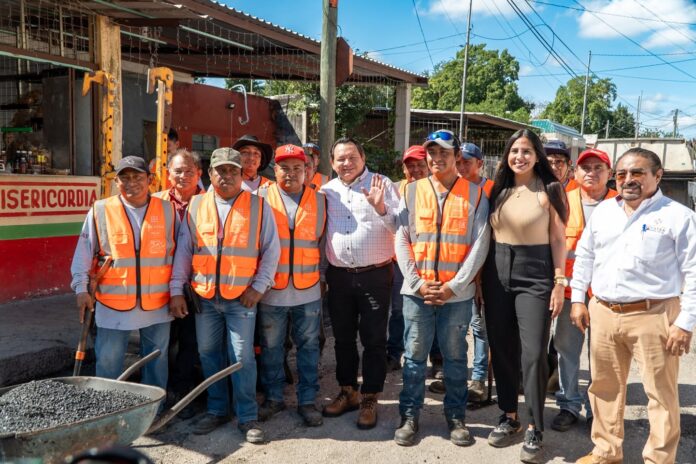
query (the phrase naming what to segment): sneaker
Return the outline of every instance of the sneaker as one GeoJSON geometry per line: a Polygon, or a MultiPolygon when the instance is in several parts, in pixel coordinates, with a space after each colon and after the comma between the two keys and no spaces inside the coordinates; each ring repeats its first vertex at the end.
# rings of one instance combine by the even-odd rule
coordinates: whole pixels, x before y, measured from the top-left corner
{"type": "Polygon", "coordinates": [[[270,419],[274,415],[286,409],[285,403],[281,401],[266,400],[261,405],[258,410],[258,417],[259,421],[264,422],[270,419]]]}
{"type": "Polygon", "coordinates": [[[265,440],[265,436],[263,431],[259,425],[257,421],[252,420],[238,425],[238,430],[245,435],[245,439],[248,443],[257,444],[262,444],[265,440]]]}
{"type": "Polygon", "coordinates": [[[394,440],[398,445],[405,446],[412,446],[415,442],[416,435],[418,431],[418,419],[414,417],[404,417],[402,416],[399,428],[395,431],[394,440]]]}
{"type": "Polygon", "coordinates": [[[388,356],[387,361],[387,371],[390,372],[397,371],[402,369],[402,365],[400,359],[392,356],[388,356]]]}
{"type": "Polygon", "coordinates": [[[535,429],[526,429],[524,441],[520,454],[520,460],[525,463],[534,464],[542,463],[543,457],[542,433],[535,429]]]}
{"type": "Polygon", "coordinates": [[[220,416],[209,413],[206,413],[203,417],[194,424],[192,431],[194,434],[201,435],[208,434],[221,425],[226,423],[230,421],[229,416],[220,416]]]}
{"type": "Polygon", "coordinates": [[[479,380],[473,380],[469,382],[468,389],[468,402],[481,402],[485,400],[486,396],[485,383],[479,380]]]}
{"type": "Polygon", "coordinates": [[[466,427],[463,420],[459,419],[448,419],[447,421],[450,432],[450,439],[455,445],[460,446],[469,446],[474,444],[474,440],[469,431],[466,427]]]}
{"type": "Polygon", "coordinates": [[[311,427],[321,426],[323,423],[322,415],[319,411],[314,404],[309,404],[305,405],[300,405],[298,408],[298,412],[302,418],[305,425],[311,427]]]}
{"type": "Polygon", "coordinates": [[[499,448],[506,447],[514,443],[516,436],[522,429],[520,422],[507,416],[506,414],[502,414],[499,419],[499,423],[489,435],[488,438],[488,445],[499,448]]]}
{"type": "Polygon", "coordinates": [[[564,432],[569,430],[574,424],[578,422],[578,418],[568,410],[561,409],[559,413],[553,420],[551,426],[552,429],[560,432],[564,432]]]}
{"type": "Polygon", "coordinates": [[[444,380],[436,380],[432,382],[429,384],[428,389],[431,393],[442,394],[446,393],[446,388],[444,382],[444,380]]]}

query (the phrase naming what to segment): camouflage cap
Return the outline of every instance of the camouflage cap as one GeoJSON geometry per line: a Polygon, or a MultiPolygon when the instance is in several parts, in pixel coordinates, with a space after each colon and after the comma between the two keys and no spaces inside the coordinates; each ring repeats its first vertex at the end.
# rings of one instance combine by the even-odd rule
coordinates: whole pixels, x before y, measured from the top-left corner
{"type": "Polygon", "coordinates": [[[241,157],[240,153],[236,150],[232,148],[226,147],[216,149],[212,152],[210,166],[211,168],[215,168],[219,166],[227,164],[235,166],[241,169],[241,157]]]}

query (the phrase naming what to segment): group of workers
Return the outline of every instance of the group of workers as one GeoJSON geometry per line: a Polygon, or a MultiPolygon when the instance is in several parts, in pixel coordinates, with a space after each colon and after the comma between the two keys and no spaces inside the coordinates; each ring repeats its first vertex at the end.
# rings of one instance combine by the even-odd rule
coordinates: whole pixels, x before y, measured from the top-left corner
{"type": "Polygon", "coordinates": [[[193,433],[205,434],[230,421],[231,408],[248,443],[266,442],[261,423],[287,407],[284,399],[286,346],[288,337],[297,349],[297,410],[307,427],[358,409],[357,428],[370,429],[377,425],[379,402],[388,369],[403,369],[403,387],[399,397],[400,423],[393,436],[397,445],[414,445],[425,394],[428,356],[432,363],[430,391],[444,393],[444,416],[454,445],[465,446],[475,443],[465,421],[467,400],[483,400],[489,351],[501,415],[487,439],[492,447],[506,447],[522,441],[520,461],[543,462],[542,432],[550,340],[557,353],[560,387],[556,395],[560,411],[550,427],[562,433],[578,422],[583,406],[595,448],[580,463],[621,463],[627,374],[633,357],[639,364],[649,403],[650,435],[642,455],[647,463],[674,463],[680,434],[677,382],[679,356],[688,352],[696,319],[696,214],[664,196],[658,186],[663,173],[660,158],[648,150],[632,147],[617,160],[614,169],[617,192],[607,187],[613,167],[607,153],[591,148],[579,154],[574,172],[569,152],[562,144],[544,146],[535,132],[520,129],[508,140],[493,181],[482,176],[482,149],[471,143],[462,144],[449,130],[438,130],[402,154],[405,180],[398,184],[366,168],[366,155],[360,142],[350,137],[338,138],[329,152],[335,179],[317,174],[319,151],[317,145],[272,147],[251,136],[242,137],[231,147],[213,150],[208,171],[212,187],[206,192],[199,185],[202,169],[199,155],[180,148],[168,160],[170,189],[150,196],[150,173],[142,157],[124,157],[115,169],[118,195],[96,202],[85,220],[71,267],[79,311],[96,310],[96,375],[116,378],[122,369],[130,331],[139,330],[142,355],[159,348],[163,356],[144,367],[142,382],[167,388],[170,334],[179,341],[170,386],[179,396],[190,390],[196,353],[206,378],[232,363],[241,362],[243,367],[232,375],[232,402],[226,380],[209,386],[206,412],[194,422],[193,433]],[[337,395],[320,409],[317,405],[322,303],[325,292],[335,343],[337,395]],[[590,330],[591,383],[586,397],[579,391],[578,378],[584,335],[590,330]],[[474,368],[469,382],[466,335],[471,326],[474,337],[474,368]],[[111,257],[93,295],[88,292],[90,276],[111,257]],[[256,329],[259,380],[265,400],[256,404],[257,360],[254,344],[256,329]],[[526,429],[517,408],[520,384],[524,391],[526,429]],[[275,182],[259,175],[274,156],[275,182]]]}

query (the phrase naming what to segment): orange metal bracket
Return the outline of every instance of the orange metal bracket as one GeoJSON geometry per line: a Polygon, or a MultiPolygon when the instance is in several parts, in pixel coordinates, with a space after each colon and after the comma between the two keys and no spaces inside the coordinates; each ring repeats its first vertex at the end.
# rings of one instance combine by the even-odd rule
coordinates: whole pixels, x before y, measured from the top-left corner
{"type": "Polygon", "coordinates": [[[166,168],[168,159],[167,146],[167,138],[171,122],[173,95],[173,73],[171,69],[164,67],[158,67],[148,69],[148,80],[147,93],[152,93],[157,91],[157,125],[156,158],[154,180],[150,187],[151,191],[155,192],[166,188],[167,176],[167,170],[166,168]]]}
{"type": "Polygon", "coordinates": [[[106,109],[106,116],[101,123],[102,144],[100,173],[102,188],[102,199],[111,195],[111,182],[115,176],[112,160],[113,146],[113,126],[116,91],[116,81],[110,73],[99,69],[98,71],[85,73],[83,81],[82,96],[86,96],[90,91],[92,83],[106,87],[102,95],[102,107],[106,109]]]}

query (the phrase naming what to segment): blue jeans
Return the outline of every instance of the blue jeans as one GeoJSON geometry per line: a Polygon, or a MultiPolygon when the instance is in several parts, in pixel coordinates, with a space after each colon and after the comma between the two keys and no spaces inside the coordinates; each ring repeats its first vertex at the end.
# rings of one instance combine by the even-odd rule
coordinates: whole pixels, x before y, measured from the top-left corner
{"type": "MultiPolygon", "coordinates": [[[[139,329],[140,339],[140,357],[145,356],[158,349],[162,352],[160,356],[146,364],[142,369],[142,383],[166,389],[168,377],[168,350],[169,346],[170,322],[166,322],[139,329]]],[[[96,364],[96,375],[100,377],[116,379],[123,371],[124,360],[127,349],[130,330],[122,330],[97,327],[97,335],[95,344],[96,364]]]]}
{"type": "Polygon", "coordinates": [[[261,351],[260,358],[261,368],[260,372],[261,380],[267,400],[283,402],[283,389],[285,382],[284,363],[286,334],[289,317],[291,322],[291,336],[297,350],[296,362],[299,380],[297,387],[298,406],[314,404],[316,395],[319,390],[318,375],[319,349],[319,338],[321,299],[312,302],[300,305],[288,307],[270,305],[259,303],[259,318],[261,351]]]}
{"type": "Polygon", "coordinates": [[[399,400],[400,414],[405,417],[417,417],[423,404],[425,391],[426,362],[436,331],[438,335],[440,350],[443,356],[444,381],[446,389],[444,400],[444,412],[447,419],[464,419],[468,394],[467,381],[468,374],[467,365],[467,345],[466,336],[472,315],[472,300],[436,306],[426,305],[423,299],[408,295],[404,295],[403,311],[405,324],[405,346],[403,376],[403,387],[399,400]]]}
{"type": "MultiPolygon", "coordinates": [[[[256,308],[246,308],[237,300],[227,300],[217,297],[212,299],[201,298],[201,312],[196,314],[196,331],[199,354],[204,376],[207,378],[226,367],[228,359],[230,365],[242,361],[243,368],[232,374],[233,402],[234,410],[240,424],[257,419],[258,407],[256,401],[256,386],[257,374],[253,343],[256,308]],[[223,336],[227,337],[227,361],[223,348],[223,336]]],[[[223,379],[208,387],[207,411],[211,414],[219,416],[227,416],[230,412],[228,382],[223,379]]]]}
{"type": "Polygon", "coordinates": [[[578,379],[580,364],[580,358],[584,341],[584,334],[573,325],[570,318],[571,301],[565,298],[563,308],[561,312],[553,323],[552,332],[555,347],[558,354],[558,365],[560,390],[555,393],[557,405],[560,409],[569,411],[578,418],[580,414],[584,403],[587,417],[592,417],[592,412],[590,408],[587,392],[581,394],[579,390],[578,379]]]}
{"type": "MultiPolygon", "coordinates": [[[[477,311],[473,310],[472,318],[470,324],[474,340],[474,358],[472,374],[472,380],[481,381],[485,381],[487,377],[489,349],[484,317],[483,313],[477,315],[477,311]]],[[[475,308],[475,303],[472,304],[475,308]]]]}
{"type": "Polygon", "coordinates": [[[394,275],[392,283],[392,290],[390,314],[388,324],[387,353],[389,357],[399,360],[404,352],[404,321],[402,308],[403,306],[403,299],[401,295],[401,289],[404,279],[397,263],[394,263],[394,275]]]}

